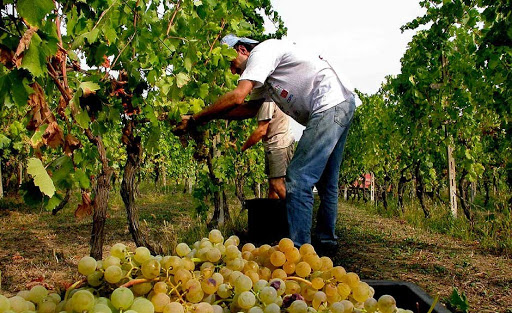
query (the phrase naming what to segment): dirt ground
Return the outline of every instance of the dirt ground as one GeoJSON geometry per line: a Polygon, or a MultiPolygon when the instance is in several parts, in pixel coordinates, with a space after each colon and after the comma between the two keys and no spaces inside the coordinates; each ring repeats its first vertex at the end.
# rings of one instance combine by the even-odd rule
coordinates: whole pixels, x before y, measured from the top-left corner
{"type": "Polygon", "coordinates": [[[416,284],[433,296],[439,293],[441,301],[446,302],[455,287],[467,296],[470,306],[470,312],[493,312],[508,313],[512,312],[512,259],[497,255],[493,255],[481,248],[478,243],[459,240],[449,236],[431,233],[427,231],[413,228],[402,220],[377,217],[350,204],[340,204],[340,219],[338,225],[340,236],[341,247],[334,261],[359,274],[362,278],[406,281],[416,284]]]}
{"type": "MultiPolygon", "coordinates": [[[[407,281],[418,285],[431,295],[440,294],[442,301],[447,299],[455,286],[467,296],[470,304],[470,312],[493,312],[508,313],[512,312],[512,260],[498,255],[493,255],[480,248],[478,242],[465,242],[448,236],[430,233],[424,230],[416,229],[399,219],[382,218],[368,213],[354,205],[341,203],[340,208],[340,217],[337,230],[340,237],[340,249],[333,258],[335,263],[343,266],[348,270],[358,273],[362,278],[407,281]]],[[[1,294],[11,295],[36,283],[42,282],[53,288],[64,288],[80,278],[75,267],[78,260],[88,253],[88,245],[90,226],[90,220],[75,221],[70,212],[53,216],[46,212],[23,209],[0,209],[0,252],[1,294]]],[[[132,246],[131,239],[121,210],[114,210],[106,226],[106,251],[112,243],[123,242],[132,246]]]]}

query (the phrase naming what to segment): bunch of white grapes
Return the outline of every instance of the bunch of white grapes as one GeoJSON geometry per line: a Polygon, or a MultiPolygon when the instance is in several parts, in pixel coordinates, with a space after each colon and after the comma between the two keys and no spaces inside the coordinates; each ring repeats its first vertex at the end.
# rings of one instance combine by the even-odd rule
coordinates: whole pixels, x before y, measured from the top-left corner
{"type": "Polygon", "coordinates": [[[330,258],[318,256],[312,244],[304,244],[298,249],[289,238],[283,238],[275,247],[265,244],[257,247],[249,242],[241,246],[237,235],[225,239],[219,230],[212,230],[208,236],[190,246],[182,242],[176,246],[175,255],[163,256],[153,256],[146,247],[138,247],[133,253],[122,243],[115,244],[106,258],[100,261],[86,255],[78,262],[78,270],[84,277],[83,281],[77,282],[62,295],[49,292],[44,286],[36,286],[28,291],[21,291],[15,296],[10,298],[0,295],[0,313],[57,313],[61,312],[124,313],[237,313],[314,313],[319,312],[332,313],[371,312],[390,313],[413,313],[397,308],[395,299],[387,294],[375,300],[373,288],[359,279],[357,273],[347,272],[340,266],[334,266],[330,258]]]}

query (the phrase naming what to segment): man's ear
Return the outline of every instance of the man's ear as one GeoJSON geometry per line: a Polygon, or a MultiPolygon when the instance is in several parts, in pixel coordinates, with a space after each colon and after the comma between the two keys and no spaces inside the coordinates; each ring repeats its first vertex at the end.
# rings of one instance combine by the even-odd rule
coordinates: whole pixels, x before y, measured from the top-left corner
{"type": "Polygon", "coordinates": [[[238,46],[238,50],[241,54],[245,55],[249,55],[249,51],[247,50],[245,46],[241,45],[238,46]]]}

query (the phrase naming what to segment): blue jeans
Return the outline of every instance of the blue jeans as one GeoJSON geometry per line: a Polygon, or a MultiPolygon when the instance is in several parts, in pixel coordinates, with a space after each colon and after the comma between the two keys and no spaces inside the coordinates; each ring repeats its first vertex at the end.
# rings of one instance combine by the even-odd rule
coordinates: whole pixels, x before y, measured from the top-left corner
{"type": "Polygon", "coordinates": [[[286,205],[288,217],[290,236],[296,246],[311,242],[311,233],[313,210],[313,188],[315,183],[321,200],[317,216],[317,226],[315,232],[319,241],[325,243],[336,243],[335,227],[337,214],[339,173],[348,132],[355,110],[355,100],[353,98],[339,104],[334,107],[311,116],[299,142],[294,155],[287,170],[286,179],[286,205]]]}

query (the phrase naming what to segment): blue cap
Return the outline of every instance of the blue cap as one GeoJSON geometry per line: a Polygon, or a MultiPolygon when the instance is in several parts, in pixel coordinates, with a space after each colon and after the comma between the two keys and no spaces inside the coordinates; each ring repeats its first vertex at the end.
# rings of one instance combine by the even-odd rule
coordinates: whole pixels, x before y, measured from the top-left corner
{"type": "Polygon", "coordinates": [[[243,37],[238,37],[233,34],[229,34],[222,38],[221,43],[225,44],[232,48],[235,45],[239,42],[243,43],[252,44],[260,43],[257,41],[249,38],[243,37]]]}

